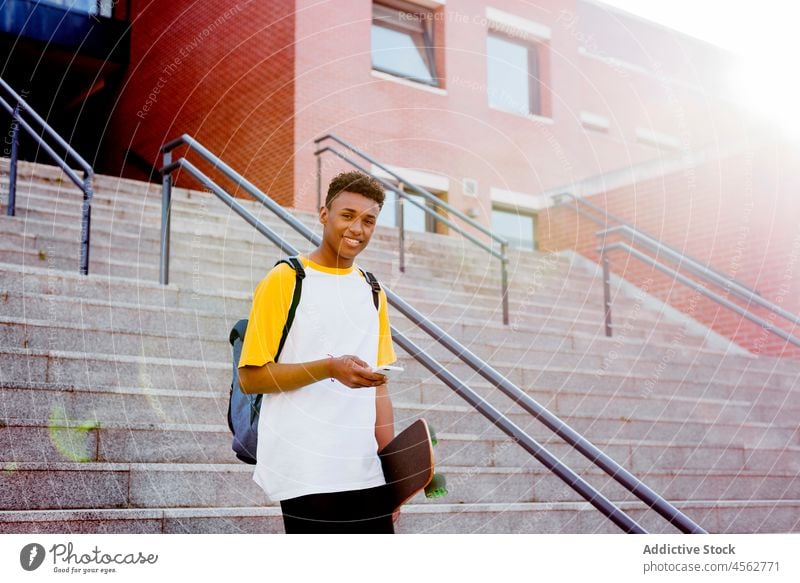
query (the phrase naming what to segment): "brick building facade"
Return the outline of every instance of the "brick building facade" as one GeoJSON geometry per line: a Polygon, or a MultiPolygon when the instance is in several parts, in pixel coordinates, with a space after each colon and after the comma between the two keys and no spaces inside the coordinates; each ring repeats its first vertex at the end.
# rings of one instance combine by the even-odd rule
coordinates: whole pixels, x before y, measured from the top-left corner
{"type": "MultiPolygon", "coordinates": [[[[752,138],[757,126],[726,92],[726,76],[736,64],[732,56],[708,44],[590,0],[449,0],[392,0],[252,2],[215,1],[154,4],[132,0],[131,63],[112,116],[104,148],[108,168],[139,178],[148,166],[159,167],[158,148],[184,131],[194,136],[282,204],[309,211],[317,206],[315,139],[331,131],[354,144],[518,244],[549,250],[573,249],[594,258],[593,225],[579,224],[569,209],[551,209],[551,195],[593,182],[592,199],[669,243],[758,288],[765,297],[797,312],[797,285],[790,272],[797,256],[798,207],[788,194],[796,183],[796,152],[782,142],[752,138]],[[604,177],[645,164],[652,169],[646,177],[603,189],[604,177]],[[675,170],[674,160],[684,160],[683,170],[675,170]]],[[[690,306],[691,294],[658,277],[650,291],[752,350],[780,354],[785,344],[732,314],[700,301],[690,306]]],[[[644,268],[615,257],[613,269],[640,284],[647,278],[644,268]]],[[[323,165],[323,184],[345,165],[329,156],[323,165]]],[[[432,228],[412,219],[411,228],[432,228]]]]}

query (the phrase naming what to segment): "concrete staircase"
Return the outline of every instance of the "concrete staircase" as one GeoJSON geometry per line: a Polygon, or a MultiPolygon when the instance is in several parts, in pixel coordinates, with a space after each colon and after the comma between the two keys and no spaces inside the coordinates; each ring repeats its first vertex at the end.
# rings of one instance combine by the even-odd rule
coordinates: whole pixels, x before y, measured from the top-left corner
{"type": "MultiPolygon", "coordinates": [[[[0,217],[0,532],[283,532],[280,514],[251,479],[253,468],[235,460],[225,419],[231,364],[227,334],[234,321],[248,315],[252,290],[279,256],[277,250],[210,194],[176,188],[172,224],[171,284],[158,286],[159,186],[100,176],[95,181],[90,276],[78,275],[80,193],[53,167],[21,163],[16,218],[0,217]]],[[[386,284],[711,532],[796,532],[800,530],[800,406],[797,362],[751,356],[622,282],[614,284],[616,337],[603,336],[601,278],[573,257],[517,251],[510,261],[512,327],[501,325],[498,263],[459,239],[425,234],[409,235],[406,273],[397,269],[397,231],[382,228],[359,261],[386,284]]],[[[391,385],[397,431],[423,415],[436,427],[440,442],[435,451],[440,472],[447,474],[450,496],[431,503],[421,496],[404,508],[397,532],[619,532],[613,525],[398,348],[405,375],[391,385]]],[[[451,370],[653,532],[676,531],[403,318],[391,310],[392,324],[450,366],[451,370]]],[[[246,205],[304,253],[311,246],[258,206],[246,205]]],[[[0,171],[4,205],[7,188],[6,160],[0,171]]],[[[297,212],[298,219],[315,226],[315,217],[297,212]]]]}

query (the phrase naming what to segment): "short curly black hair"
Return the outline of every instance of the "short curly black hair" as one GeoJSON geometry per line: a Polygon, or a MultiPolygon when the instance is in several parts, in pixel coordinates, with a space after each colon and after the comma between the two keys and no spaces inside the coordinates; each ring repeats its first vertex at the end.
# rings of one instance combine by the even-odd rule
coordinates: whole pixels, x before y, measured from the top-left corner
{"type": "Polygon", "coordinates": [[[371,177],[359,171],[350,171],[348,172],[343,172],[334,177],[330,183],[325,203],[325,206],[329,209],[334,198],[342,192],[350,192],[360,194],[376,202],[382,208],[385,198],[385,194],[383,189],[378,181],[371,177]]]}

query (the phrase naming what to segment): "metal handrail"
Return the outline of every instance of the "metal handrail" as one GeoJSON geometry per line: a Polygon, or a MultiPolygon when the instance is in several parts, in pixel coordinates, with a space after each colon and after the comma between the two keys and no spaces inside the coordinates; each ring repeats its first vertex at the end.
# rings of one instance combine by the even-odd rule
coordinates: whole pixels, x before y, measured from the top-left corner
{"type": "Polygon", "coordinates": [[[471,242],[488,253],[499,259],[503,260],[503,254],[495,250],[481,241],[460,228],[459,226],[443,216],[436,213],[425,205],[420,203],[396,186],[377,176],[371,175],[368,170],[350,158],[329,146],[315,152],[320,154],[329,151],[358,170],[369,175],[385,188],[391,190],[428,214],[435,215],[435,219],[456,230],[471,242]]]}
{"type": "Polygon", "coordinates": [[[329,139],[335,141],[395,178],[395,179],[411,188],[415,192],[438,206],[459,217],[473,227],[491,238],[499,244],[509,244],[506,239],[494,233],[455,207],[437,197],[428,191],[409,181],[403,177],[350,143],[334,134],[327,134],[313,141],[317,144],[329,139]]]}
{"type": "Polygon", "coordinates": [[[553,208],[566,204],[562,201],[556,199],[571,199],[575,204],[574,211],[610,231],[608,233],[617,232],[612,229],[627,229],[655,252],[668,254],[674,257],[679,256],[688,269],[699,274],[725,281],[736,294],[739,289],[757,297],[760,293],[741,282],[724,274],[665,243],[631,224],[620,217],[593,203],[581,197],[566,192],[555,195],[556,203],[553,208]],[[606,217],[601,219],[583,211],[579,205],[585,206],[606,217]],[[611,227],[607,219],[614,221],[618,225],[611,227]]]}
{"type": "Polygon", "coordinates": [[[800,317],[765,299],[761,296],[738,284],[735,280],[720,276],[717,272],[699,264],[649,236],[644,234],[626,225],[621,225],[599,231],[595,234],[605,242],[607,235],[620,233],[628,237],[633,244],[640,244],[658,255],[664,255],[668,258],[682,267],[687,267],[689,271],[733,293],[749,303],[754,303],[800,326],[800,317]]]}
{"type": "MultiPolygon", "coordinates": [[[[422,329],[528,411],[573,447],[683,532],[706,533],[703,529],[632,475],[575,431],[390,290],[384,287],[389,303],[408,319],[422,329]]],[[[171,204],[171,173],[180,168],[185,170],[274,243],[285,253],[296,254],[296,250],[255,217],[227,193],[184,158],[172,163],[172,150],[182,144],[186,144],[236,184],[254,197],[314,244],[319,245],[321,238],[190,136],[184,135],[164,146],[162,222],[162,268],[159,281],[165,285],[168,280],[168,263],[164,258],[169,256],[169,219],[171,204]]],[[[644,533],[644,529],[524,432],[400,332],[392,326],[392,338],[408,353],[494,424],[518,443],[596,508],[626,532],[644,533]]]]}
{"type": "Polygon", "coordinates": [[[463,220],[469,225],[489,237],[500,245],[499,253],[470,234],[461,227],[423,204],[419,203],[401,189],[387,182],[337,150],[328,146],[317,149],[314,153],[317,159],[317,181],[318,207],[322,204],[321,189],[321,155],[326,152],[330,152],[360,171],[374,178],[383,186],[398,194],[399,248],[399,270],[405,272],[405,230],[402,204],[404,200],[410,202],[422,210],[428,215],[450,227],[483,250],[500,260],[501,264],[501,288],[503,325],[509,324],[507,253],[509,244],[506,239],[494,233],[458,209],[437,197],[428,191],[409,181],[350,143],[334,134],[327,134],[314,140],[317,145],[326,140],[333,140],[390,175],[434,205],[463,220]]]}
{"type": "MultiPolygon", "coordinates": [[[[642,527],[554,456],[540,444],[484,400],[422,349],[407,338],[392,325],[391,330],[393,341],[413,356],[441,380],[476,408],[498,427],[520,444],[546,466],[625,531],[631,533],[646,533],[642,527]]],[[[284,253],[295,255],[299,252],[267,226],[261,222],[214,182],[183,157],[161,169],[167,177],[178,168],[187,172],[281,249],[284,253]]],[[[386,287],[381,286],[392,306],[398,297],[386,287]]],[[[315,244],[319,244],[321,237],[309,231],[302,233],[315,244]]]]}
{"type": "Polygon", "coordinates": [[[82,209],[80,261],[80,273],[88,276],[90,239],[91,205],[93,195],[92,184],[94,173],[90,165],[56,132],[47,123],[37,112],[0,77],[0,87],[10,94],[16,104],[13,108],[0,94],[0,105],[12,116],[11,149],[11,156],[9,174],[9,192],[7,210],[7,216],[15,216],[19,127],[22,127],[61,168],[70,179],[84,193],[82,209]],[[45,141],[45,132],[77,163],[83,171],[84,176],[82,180],[69,166],[64,158],[56,153],[54,149],[45,141]],[[41,132],[38,132],[22,117],[25,113],[41,126],[41,132]]]}
{"type": "MultiPolygon", "coordinates": [[[[704,295],[722,306],[732,310],[751,321],[796,346],[800,347],[800,339],[776,327],[774,323],[754,315],[732,302],[710,290],[705,286],[694,281],[682,275],[677,271],[670,268],[662,263],[622,242],[617,242],[606,246],[602,245],[598,250],[604,258],[609,251],[623,250],[632,256],[649,265],[704,295]]],[[[610,305],[610,298],[606,291],[606,306],[610,305]]],[[[610,328],[610,320],[607,320],[607,328],[610,328]]]]}

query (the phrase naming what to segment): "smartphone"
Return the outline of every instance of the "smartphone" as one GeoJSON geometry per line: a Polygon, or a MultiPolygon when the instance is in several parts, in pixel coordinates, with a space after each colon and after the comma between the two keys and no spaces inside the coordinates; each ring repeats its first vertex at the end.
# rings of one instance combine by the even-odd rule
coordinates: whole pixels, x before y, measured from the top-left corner
{"type": "Polygon", "coordinates": [[[373,372],[384,375],[390,379],[396,378],[398,376],[405,370],[401,367],[389,365],[384,365],[384,366],[373,368],[372,371],[373,372]]]}

